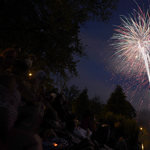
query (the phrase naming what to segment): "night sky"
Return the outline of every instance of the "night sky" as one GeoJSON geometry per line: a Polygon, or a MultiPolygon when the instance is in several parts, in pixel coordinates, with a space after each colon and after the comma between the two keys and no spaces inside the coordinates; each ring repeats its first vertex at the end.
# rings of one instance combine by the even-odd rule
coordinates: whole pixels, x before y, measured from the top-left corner
{"type": "MultiPolygon", "coordinates": [[[[106,24],[102,22],[95,22],[91,21],[86,23],[84,27],[81,28],[80,37],[82,41],[85,45],[88,45],[86,49],[87,54],[89,59],[80,59],[80,62],[78,63],[77,70],[79,74],[79,78],[77,77],[72,78],[68,84],[69,87],[73,84],[79,87],[80,90],[82,90],[86,87],[88,88],[88,92],[89,98],[95,97],[93,96],[95,95],[99,95],[102,102],[105,104],[109,97],[111,92],[113,92],[117,84],[121,85],[123,88],[127,97],[127,100],[134,106],[136,110],[140,110],[142,108],[147,108],[149,101],[149,96],[150,94],[148,89],[147,91],[146,86],[135,92],[136,87],[137,85],[133,86],[128,90],[128,86],[124,86],[124,83],[129,81],[128,80],[124,80],[126,76],[121,76],[121,74],[115,74],[115,80],[112,75],[114,67],[111,67],[111,61],[108,59],[110,54],[108,50],[109,41],[112,36],[114,32],[114,25],[119,25],[121,24],[120,15],[124,15],[127,16],[132,13],[134,9],[138,10],[138,6],[136,4],[133,0],[120,0],[118,9],[117,10],[113,12],[113,16],[107,24],[106,24]]],[[[141,8],[147,10],[150,3],[148,0],[136,0],[136,1],[141,8]]],[[[131,78],[130,80],[132,83],[135,79],[131,78]]],[[[75,59],[79,59],[76,56],[75,59]]]]}

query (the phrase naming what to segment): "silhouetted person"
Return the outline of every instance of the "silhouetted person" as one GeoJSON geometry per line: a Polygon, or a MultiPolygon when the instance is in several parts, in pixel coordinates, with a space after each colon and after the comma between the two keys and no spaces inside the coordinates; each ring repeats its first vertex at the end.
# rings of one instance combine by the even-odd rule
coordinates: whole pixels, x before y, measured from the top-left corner
{"type": "Polygon", "coordinates": [[[10,69],[10,68],[13,64],[15,60],[16,56],[16,52],[15,49],[11,48],[5,50],[1,53],[0,62],[0,71],[4,73],[5,70],[10,69]]]}
{"type": "Polygon", "coordinates": [[[86,112],[84,114],[83,118],[81,122],[81,126],[83,129],[87,129],[87,128],[91,130],[92,132],[96,130],[96,125],[94,119],[94,117],[91,111],[90,110],[86,110],[86,112]]]}

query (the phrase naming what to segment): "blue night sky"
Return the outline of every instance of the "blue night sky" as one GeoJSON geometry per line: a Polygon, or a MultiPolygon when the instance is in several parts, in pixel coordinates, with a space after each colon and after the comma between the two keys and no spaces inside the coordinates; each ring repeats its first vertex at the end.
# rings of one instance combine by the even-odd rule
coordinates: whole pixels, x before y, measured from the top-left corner
{"type": "MultiPolygon", "coordinates": [[[[68,84],[68,86],[74,85],[78,86],[80,90],[82,90],[86,87],[88,88],[88,92],[89,98],[93,98],[95,94],[100,96],[102,102],[105,103],[109,97],[111,92],[113,92],[117,84],[121,85],[125,91],[127,98],[135,108],[137,110],[138,110],[147,106],[149,99],[149,92],[146,88],[142,88],[139,92],[135,92],[134,97],[130,97],[136,88],[134,86],[128,90],[127,91],[128,86],[124,87],[122,82],[128,82],[128,80],[124,80],[125,77],[120,75],[121,74],[116,74],[116,79],[111,80],[112,76],[113,68],[111,68],[110,60],[108,58],[109,53],[106,51],[108,44],[108,39],[109,41],[114,32],[114,25],[120,25],[121,21],[119,17],[120,15],[124,15],[127,16],[132,13],[134,9],[138,10],[138,6],[136,4],[133,0],[120,0],[118,9],[117,10],[113,12],[113,16],[107,24],[106,24],[102,22],[93,22],[91,21],[86,23],[84,27],[81,28],[80,37],[82,41],[85,45],[88,45],[86,49],[87,54],[89,59],[80,59],[80,62],[78,63],[77,70],[79,74],[79,77],[75,77],[70,80],[68,84]],[[106,68],[110,68],[109,72],[106,68]],[[118,80],[122,79],[122,81],[118,80]]],[[[146,10],[147,9],[149,4],[148,0],[136,0],[136,1],[141,8],[146,10]]],[[[74,58],[77,59],[79,58],[74,58]]],[[[130,79],[133,80],[135,79],[130,79]]]]}

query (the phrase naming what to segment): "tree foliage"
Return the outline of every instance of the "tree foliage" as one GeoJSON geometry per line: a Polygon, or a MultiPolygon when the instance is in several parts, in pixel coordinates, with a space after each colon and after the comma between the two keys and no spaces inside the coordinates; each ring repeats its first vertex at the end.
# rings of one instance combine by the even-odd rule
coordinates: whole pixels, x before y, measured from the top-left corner
{"type": "Polygon", "coordinates": [[[71,108],[72,106],[73,101],[77,98],[80,92],[80,91],[77,86],[73,85],[71,86],[69,87],[71,88],[65,87],[63,91],[66,99],[68,100],[68,105],[71,110],[73,109],[71,108]]]}
{"type": "Polygon", "coordinates": [[[96,121],[100,121],[98,120],[102,117],[102,113],[104,105],[103,104],[100,100],[100,96],[94,96],[94,98],[90,99],[89,109],[92,111],[95,117],[96,121]]]}
{"type": "Polygon", "coordinates": [[[150,124],[150,110],[144,109],[142,110],[141,110],[137,113],[139,114],[138,117],[138,124],[143,127],[149,130],[150,132],[150,128],[148,127],[150,127],[149,122],[150,124]]]}
{"type": "Polygon", "coordinates": [[[91,111],[93,114],[97,122],[101,117],[102,111],[104,106],[102,102],[101,103],[100,98],[99,96],[95,96],[91,99],[89,99],[88,94],[88,89],[86,88],[80,92],[77,87],[73,85],[72,87],[71,85],[70,91],[72,96],[70,98],[72,99],[71,103],[72,102],[70,106],[72,111],[72,113],[76,114],[77,115],[79,120],[81,120],[83,116],[86,111],[87,110],[91,110],[91,111]],[[72,88],[72,92],[71,90],[72,88]]]}
{"type": "Polygon", "coordinates": [[[74,101],[72,105],[72,113],[76,114],[77,115],[79,120],[81,120],[83,116],[83,115],[88,108],[89,110],[89,104],[88,89],[86,88],[83,90],[82,91],[74,101]]]}
{"type": "Polygon", "coordinates": [[[139,132],[139,127],[135,119],[131,118],[127,118],[126,116],[118,115],[117,115],[112,112],[107,112],[103,117],[104,121],[107,123],[109,123],[111,129],[112,128],[113,128],[115,123],[118,122],[122,123],[121,124],[121,127],[124,135],[126,135],[129,140],[129,141],[131,145],[131,150],[133,145],[134,146],[136,144],[137,144],[139,132]]]}
{"type": "Polygon", "coordinates": [[[123,91],[123,90],[120,85],[117,85],[115,91],[111,93],[110,98],[109,98],[105,107],[105,111],[108,112],[108,111],[112,112],[117,115],[121,114],[122,115],[127,117],[132,118],[136,116],[136,112],[133,106],[126,100],[126,96],[124,92],[123,91]]]}
{"type": "Polygon", "coordinates": [[[0,51],[12,46],[14,44],[18,44],[21,46],[22,50],[20,57],[20,59],[26,58],[26,54],[33,53],[37,56],[38,63],[35,64],[35,69],[42,69],[46,71],[50,75],[57,75],[59,79],[69,77],[77,74],[76,66],[78,61],[73,60],[74,55],[81,57],[87,56],[83,48],[85,48],[80,39],[78,35],[80,31],[81,26],[83,26],[86,21],[95,20],[99,21],[108,22],[113,12],[116,8],[119,0],[74,0],[28,0],[23,1],[13,0],[1,0],[0,5],[0,51]]]}

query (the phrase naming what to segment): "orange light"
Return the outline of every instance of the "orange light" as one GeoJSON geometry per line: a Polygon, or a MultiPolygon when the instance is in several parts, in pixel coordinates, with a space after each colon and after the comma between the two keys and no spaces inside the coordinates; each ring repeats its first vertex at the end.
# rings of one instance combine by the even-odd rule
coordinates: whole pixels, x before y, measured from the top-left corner
{"type": "Polygon", "coordinates": [[[58,144],[56,143],[54,143],[55,148],[58,144]]]}

